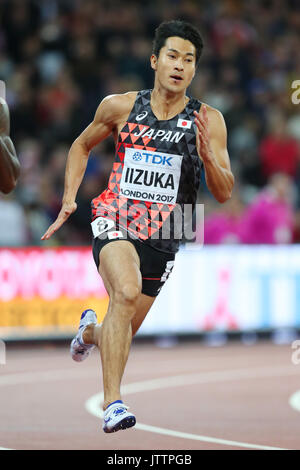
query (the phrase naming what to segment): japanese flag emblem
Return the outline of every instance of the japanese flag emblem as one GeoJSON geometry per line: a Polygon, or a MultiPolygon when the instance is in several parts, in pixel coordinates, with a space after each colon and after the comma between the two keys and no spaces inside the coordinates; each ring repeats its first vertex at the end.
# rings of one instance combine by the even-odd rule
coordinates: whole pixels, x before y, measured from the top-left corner
{"type": "Polygon", "coordinates": [[[181,119],[179,118],[177,123],[177,127],[186,128],[186,129],[190,129],[192,124],[192,121],[188,120],[181,119]]]}

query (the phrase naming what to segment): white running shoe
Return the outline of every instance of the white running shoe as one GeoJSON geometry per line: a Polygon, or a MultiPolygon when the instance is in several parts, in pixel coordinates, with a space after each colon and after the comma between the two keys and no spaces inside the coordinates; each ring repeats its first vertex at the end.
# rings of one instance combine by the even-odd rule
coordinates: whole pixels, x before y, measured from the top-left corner
{"type": "Polygon", "coordinates": [[[92,349],[96,346],[92,344],[85,344],[83,340],[82,335],[86,327],[90,324],[97,324],[97,317],[95,312],[91,309],[87,309],[82,313],[79,326],[78,333],[71,342],[70,351],[73,361],[80,362],[86,359],[89,355],[92,349]]]}
{"type": "Polygon", "coordinates": [[[124,405],[121,400],[117,400],[109,405],[104,411],[103,426],[103,431],[106,433],[111,433],[129,428],[136,424],[136,420],[135,416],[131,413],[127,412],[128,407],[124,405]]]}

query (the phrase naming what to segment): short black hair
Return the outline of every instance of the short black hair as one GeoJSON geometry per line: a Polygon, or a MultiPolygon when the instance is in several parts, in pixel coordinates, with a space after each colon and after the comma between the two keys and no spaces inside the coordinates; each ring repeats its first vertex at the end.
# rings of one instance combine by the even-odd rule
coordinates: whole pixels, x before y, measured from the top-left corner
{"type": "Polygon", "coordinates": [[[198,64],[202,52],[203,46],[203,41],[199,31],[196,27],[189,23],[185,21],[181,20],[164,21],[159,25],[155,31],[155,36],[153,42],[153,46],[152,51],[158,58],[161,47],[164,47],[166,39],[169,37],[177,36],[189,41],[195,46],[196,52],[196,64],[198,64]]]}

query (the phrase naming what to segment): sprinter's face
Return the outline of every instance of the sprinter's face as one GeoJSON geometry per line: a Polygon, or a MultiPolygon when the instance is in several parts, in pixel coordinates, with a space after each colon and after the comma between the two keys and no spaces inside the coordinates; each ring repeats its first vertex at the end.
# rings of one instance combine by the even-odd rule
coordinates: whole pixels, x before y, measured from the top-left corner
{"type": "Polygon", "coordinates": [[[165,45],[161,48],[158,59],[155,55],[151,55],[151,66],[156,72],[156,77],[162,86],[169,91],[177,92],[181,92],[189,86],[195,74],[196,66],[196,50],[194,45],[188,40],[176,36],[167,38],[165,45]]]}

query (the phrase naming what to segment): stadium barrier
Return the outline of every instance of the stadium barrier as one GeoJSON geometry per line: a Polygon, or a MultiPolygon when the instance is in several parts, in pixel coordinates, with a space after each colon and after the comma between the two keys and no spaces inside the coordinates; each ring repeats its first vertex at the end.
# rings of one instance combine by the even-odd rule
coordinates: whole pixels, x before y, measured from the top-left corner
{"type": "MultiPolygon", "coordinates": [[[[300,245],[274,246],[267,245],[253,246],[207,246],[200,248],[196,244],[181,248],[177,256],[174,269],[138,333],[140,335],[196,334],[206,332],[257,331],[278,328],[300,328],[300,245]]],[[[107,293],[97,272],[90,248],[80,247],[43,249],[34,247],[18,249],[0,249],[0,336],[1,340],[64,338],[72,337],[77,328],[81,310],[92,307],[97,313],[99,321],[103,320],[108,304],[107,293]]]]}

